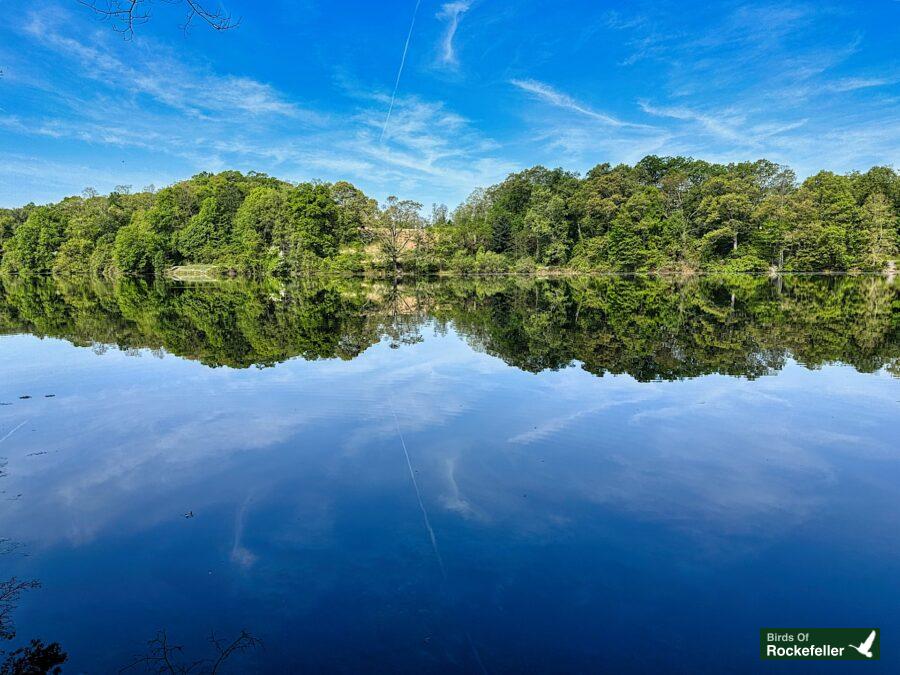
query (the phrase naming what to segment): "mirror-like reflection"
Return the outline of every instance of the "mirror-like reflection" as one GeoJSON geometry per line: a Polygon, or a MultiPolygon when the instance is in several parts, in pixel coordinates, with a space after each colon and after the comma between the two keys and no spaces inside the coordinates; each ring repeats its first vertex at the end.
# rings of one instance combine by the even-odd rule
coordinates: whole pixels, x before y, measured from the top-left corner
{"type": "Polygon", "coordinates": [[[453,329],[473,346],[528,372],[559,369],[576,362],[595,375],[626,373],[641,381],[692,377],[715,373],[755,378],[781,368],[789,356],[812,368],[835,362],[849,364],[865,373],[885,368],[897,374],[900,354],[900,286],[882,277],[748,277],[676,279],[607,276],[559,280],[509,279],[431,281],[401,285],[342,278],[307,280],[288,285],[239,281],[189,286],[127,278],[112,284],[97,280],[59,280],[44,277],[3,279],[0,300],[0,332],[64,338],[77,345],[161,350],[211,366],[270,366],[294,357],[354,359],[386,336],[397,345],[417,340],[422,326],[434,321],[441,330],[453,329]]]}
{"type": "MultiPolygon", "coordinates": [[[[878,626],[886,636],[900,632],[900,532],[900,463],[895,436],[900,402],[900,299],[896,283],[873,277],[685,279],[596,278],[448,280],[399,285],[336,278],[279,285],[232,282],[190,286],[126,279],[113,283],[4,278],[0,307],[0,527],[2,580],[37,581],[7,606],[17,634],[0,648],[40,647],[21,658],[65,659],[64,672],[114,672],[127,665],[151,666],[177,644],[177,664],[211,663],[234,642],[239,645],[219,672],[653,672],[684,664],[689,672],[758,672],[760,626],[878,626]]],[[[872,672],[895,672],[899,661],[887,648],[872,672]]]]}

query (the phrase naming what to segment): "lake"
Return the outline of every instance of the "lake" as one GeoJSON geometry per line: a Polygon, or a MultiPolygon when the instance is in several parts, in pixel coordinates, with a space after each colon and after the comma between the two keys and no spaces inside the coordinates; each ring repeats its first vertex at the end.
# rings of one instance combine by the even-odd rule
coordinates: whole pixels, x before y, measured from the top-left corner
{"type": "Polygon", "coordinates": [[[605,277],[559,280],[496,279],[387,283],[347,279],[193,285],[127,279],[116,282],[3,278],[0,305],[1,578],[40,581],[0,608],[0,617],[17,631],[9,649],[35,638],[59,643],[68,656],[65,672],[112,672],[158,653],[161,630],[180,664],[216,656],[210,633],[229,643],[246,631],[255,642],[229,656],[220,672],[696,672],[822,671],[817,663],[761,663],[760,627],[878,626],[886,637],[882,657],[859,672],[899,672],[900,615],[900,283],[879,277],[799,277],[681,280],[605,277]]]}

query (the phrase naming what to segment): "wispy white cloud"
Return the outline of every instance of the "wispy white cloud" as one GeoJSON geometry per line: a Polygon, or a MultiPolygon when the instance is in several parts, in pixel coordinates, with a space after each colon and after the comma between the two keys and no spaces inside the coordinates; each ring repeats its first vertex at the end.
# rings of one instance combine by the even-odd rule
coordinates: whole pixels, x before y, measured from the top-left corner
{"type": "Polygon", "coordinates": [[[528,430],[511,436],[507,442],[515,444],[529,444],[545,440],[554,436],[574,425],[585,423],[585,418],[590,419],[597,413],[618,406],[630,406],[653,397],[653,391],[642,394],[629,397],[624,397],[605,401],[599,404],[551,418],[528,430]]]}
{"type": "Polygon", "coordinates": [[[115,86],[121,93],[133,96],[143,95],[171,108],[198,117],[213,114],[241,113],[256,116],[274,115],[320,121],[319,116],[290,102],[272,86],[248,77],[229,75],[218,75],[187,65],[158,44],[144,45],[147,49],[129,51],[129,61],[107,47],[105,36],[95,33],[91,40],[80,40],[65,34],[58,24],[39,14],[32,13],[23,29],[37,44],[78,62],[82,76],[115,86]]]}
{"type": "Polygon", "coordinates": [[[840,93],[891,85],[898,82],[898,78],[862,77],[849,77],[840,79],[830,83],[826,87],[828,91],[840,93]]]}
{"type": "Polygon", "coordinates": [[[602,17],[602,24],[611,29],[622,30],[632,29],[640,27],[647,23],[647,18],[644,14],[639,14],[631,16],[624,16],[621,12],[614,10],[609,10],[602,17]]]}
{"type": "Polygon", "coordinates": [[[742,146],[756,145],[765,140],[801,128],[809,122],[806,118],[788,122],[752,122],[748,120],[747,114],[729,110],[707,113],[684,106],[655,106],[645,101],[641,101],[640,106],[643,111],[653,116],[669,118],[693,123],[702,131],[723,140],[742,146]]]}
{"type": "Polygon", "coordinates": [[[647,128],[646,125],[628,123],[602,112],[597,111],[579,102],[570,96],[557,90],[550,85],[533,79],[511,79],[510,84],[553,106],[575,112],[613,127],[647,128]]]}
{"type": "Polygon", "coordinates": [[[380,124],[378,108],[371,107],[360,112],[357,119],[365,127],[355,137],[340,144],[346,151],[382,167],[377,179],[386,186],[411,187],[413,183],[424,178],[441,181],[444,190],[448,187],[467,192],[477,186],[489,184],[503,178],[507,173],[519,167],[515,164],[495,156],[498,144],[475,129],[467,119],[448,109],[444,103],[412,96],[399,98],[395,102],[390,133],[383,144],[375,134],[380,124]]]}
{"type": "Polygon", "coordinates": [[[159,103],[195,117],[236,113],[254,116],[280,116],[320,123],[322,117],[291,102],[271,85],[244,76],[218,75],[185,63],[160,44],[141,42],[138,46],[143,48],[128,51],[128,61],[108,47],[108,36],[96,33],[87,40],[79,40],[63,33],[61,26],[36,12],[31,14],[24,26],[24,32],[40,45],[77,62],[84,77],[115,86],[120,92],[133,96],[147,96],[159,103]]]}
{"type": "Polygon", "coordinates": [[[152,170],[146,167],[131,168],[116,170],[92,166],[90,162],[76,161],[51,161],[30,154],[0,153],[0,203],[12,206],[21,205],[29,201],[44,202],[51,201],[51,198],[34,197],[35,194],[53,194],[55,199],[63,195],[78,193],[87,186],[107,186],[111,188],[116,185],[129,184],[141,187],[151,184],[163,184],[177,178],[164,170],[152,170]]]}
{"type": "Polygon", "coordinates": [[[180,56],[161,45],[138,38],[124,49],[108,30],[89,30],[72,18],[75,30],[64,30],[65,14],[28,15],[13,31],[39,56],[32,70],[6,85],[23,97],[39,90],[44,103],[39,107],[0,111],[0,129],[19,139],[29,137],[71,148],[80,143],[92,145],[90,167],[52,168],[53,179],[42,183],[32,176],[23,181],[26,161],[0,163],[0,170],[16,188],[2,191],[4,202],[14,205],[33,199],[47,201],[80,191],[89,183],[104,191],[119,183],[159,184],[203,170],[262,170],[290,180],[349,179],[377,198],[397,193],[428,203],[434,199],[453,204],[475,187],[498,180],[519,166],[498,156],[500,146],[444,102],[397,94],[389,131],[379,140],[390,95],[367,84],[353,87],[337,81],[339,104],[323,112],[298,101],[294,95],[242,74],[223,73],[180,56]]]}
{"type": "Polygon", "coordinates": [[[708,132],[725,139],[733,141],[742,139],[739,133],[732,124],[725,123],[722,117],[716,117],[699,112],[683,106],[675,107],[658,107],[642,101],[640,105],[643,111],[651,115],[670,118],[678,120],[695,122],[708,132]]]}
{"type": "Polygon", "coordinates": [[[588,121],[582,124],[578,119],[571,124],[550,123],[539,126],[531,132],[530,141],[540,147],[546,155],[542,154],[535,160],[545,164],[568,167],[578,170],[585,170],[602,161],[635,163],[649,154],[670,154],[672,133],[663,129],[655,130],[623,130],[619,133],[597,133],[597,127],[588,121]]]}
{"type": "Polygon", "coordinates": [[[459,64],[454,46],[454,39],[457,32],[462,15],[470,9],[471,5],[471,0],[459,0],[454,2],[446,3],[441,7],[441,11],[437,15],[438,18],[447,22],[447,26],[441,41],[441,62],[447,66],[455,66],[459,64]]]}
{"type": "MultiPolygon", "coordinates": [[[[639,14],[640,20],[610,22],[609,27],[625,34],[618,42],[625,47],[621,65],[637,66],[643,62],[652,62],[664,82],[654,98],[667,94],[680,98],[700,98],[707,101],[729,99],[734,105],[746,100],[780,106],[812,94],[839,91],[821,80],[826,73],[845,63],[861,49],[864,34],[853,30],[845,9],[829,4],[776,4],[762,3],[743,4],[710,16],[702,22],[687,24],[676,16],[677,6],[663,7],[649,19],[639,14]]],[[[852,87],[881,77],[849,78],[845,82],[852,87]]]]}
{"type": "Polygon", "coordinates": [[[532,163],[566,166],[578,170],[585,170],[600,161],[635,162],[648,154],[657,152],[664,148],[671,134],[661,126],[626,121],[605,112],[597,110],[546,83],[531,79],[515,79],[510,81],[513,86],[541,102],[559,110],[564,114],[548,115],[546,110],[530,115],[526,110],[523,115],[531,118],[532,124],[528,132],[528,151],[532,163]]]}

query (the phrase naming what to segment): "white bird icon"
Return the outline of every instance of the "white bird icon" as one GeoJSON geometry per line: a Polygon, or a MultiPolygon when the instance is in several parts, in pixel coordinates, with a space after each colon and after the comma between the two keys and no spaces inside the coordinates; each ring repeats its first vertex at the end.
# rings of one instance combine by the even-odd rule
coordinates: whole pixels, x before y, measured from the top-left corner
{"type": "Polygon", "coordinates": [[[867,639],[858,645],[859,646],[851,644],[849,646],[868,658],[872,658],[871,648],[874,642],[876,635],[876,631],[872,630],[867,639]]]}

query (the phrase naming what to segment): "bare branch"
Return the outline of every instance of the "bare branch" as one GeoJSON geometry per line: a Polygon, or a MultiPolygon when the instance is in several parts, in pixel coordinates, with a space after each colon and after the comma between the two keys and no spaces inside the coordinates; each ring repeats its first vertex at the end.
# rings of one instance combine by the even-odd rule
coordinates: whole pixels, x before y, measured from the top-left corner
{"type": "MultiPolygon", "coordinates": [[[[147,22],[151,17],[151,6],[154,0],[76,0],[81,4],[87,7],[105,19],[113,22],[115,30],[124,34],[126,40],[133,39],[135,27],[147,22]]],[[[240,23],[240,18],[234,19],[230,13],[219,7],[214,10],[208,8],[199,0],[157,0],[166,4],[184,5],[186,14],[182,29],[187,31],[196,17],[218,32],[236,28],[240,23]]]]}
{"type": "Polygon", "coordinates": [[[223,647],[223,643],[219,640],[211,632],[210,641],[215,647],[219,654],[217,659],[214,662],[210,671],[210,675],[217,675],[219,667],[233,654],[247,651],[262,646],[262,641],[248,633],[246,630],[242,630],[240,634],[234,641],[223,647]]]}
{"type": "Polygon", "coordinates": [[[21,581],[15,577],[0,582],[0,639],[9,640],[15,636],[15,630],[12,622],[11,615],[16,606],[20,596],[24,591],[41,587],[40,583],[35,580],[21,581]]]}
{"type": "Polygon", "coordinates": [[[148,652],[120,669],[120,674],[137,666],[143,665],[146,671],[163,675],[189,675],[194,672],[200,675],[217,675],[219,669],[232,655],[260,647],[263,642],[246,631],[241,631],[240,635],[229,643],[219,639],[211,632],[209,639],[217,655],[212,659],[202,659],[185,664],[179,662],[178,658],[183,652],[183,646],[169,643],[166,632],[162,629],[148,644],[148,652]]]}
{"type": "MultiPolygon", "coordinates": [[[[186,21],[183,28],[187,30],[195,16],[199,18],[216,31],[230,30],[240,25],[241,18],[233,19],[230,13],[225,11],[220,7],[213,11],[208,10],[201,5],[197,0],[184,0],[189,9],[186,21]]],[[[172,2],[177,2],[180,0],[168,0],[172,2]]]]}

